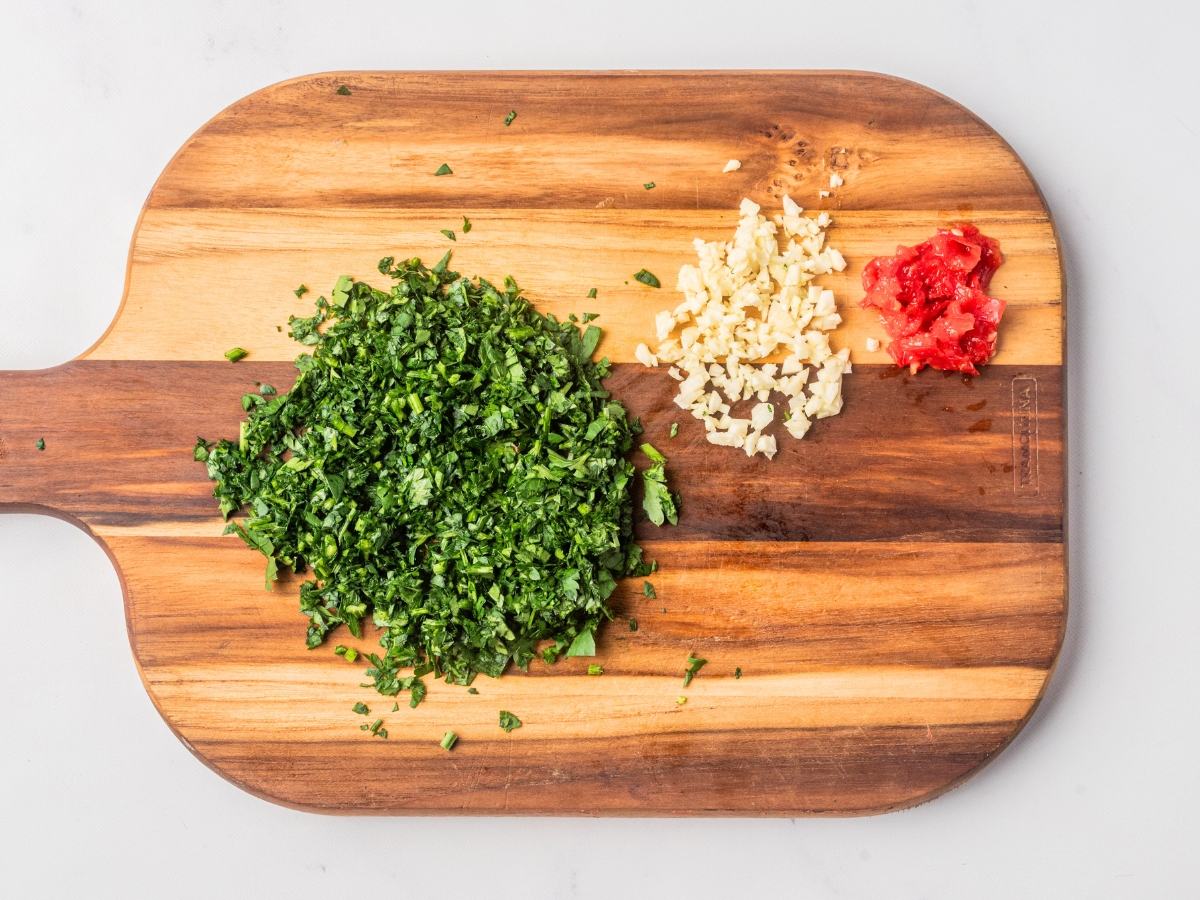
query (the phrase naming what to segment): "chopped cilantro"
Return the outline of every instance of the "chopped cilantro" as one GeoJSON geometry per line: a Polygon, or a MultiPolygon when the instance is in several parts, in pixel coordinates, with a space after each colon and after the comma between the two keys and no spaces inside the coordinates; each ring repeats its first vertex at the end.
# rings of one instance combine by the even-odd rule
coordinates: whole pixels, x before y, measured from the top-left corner
{"type": "Polygon", "coordinates": [[[388,739],[388,732],[386,728],[380,728],[374,732],[376,736],[384,739],[388,739]]]}
{"type": "Polygon", "coordinates": [[[479,693],[478,689],[474,688],[475,687],[471,687],[469,688],[468,689],[468,693],[471,694],[478,695],[479,693]]]}
{"type": "Polygon", "coordinates": [[[349,88],[343,83],[336,91],[337,94],[344,96],[350,96],[351,92],[349,88]]]}
{"type": "Polygon", "coordinates": [[[643,595],[649,598],[656,599],[656,592],[653,584],[648,581],[644,581],[643,586],[643,595]]]}
{"type": "Polygon", "coordinates": [[[740,679],[741,675],[742,675],[740,667],[736,667],[734,675],[735,679],[740,679]]]}
{"type": "Polygon", "coordinates": [[[657,288],[662,287],[659,279],[647,270],[643,268],[633,275],[634,279],[650,287],[657,288]]]}
{"type": "Polygon", "coordinates": [[[686,688],[702,667],[706,664],[707,660],[695,657],[689,654],[687,661],[688,667],[685,673],[684,680],[684,685],[686,688]]]}
{"type": "Polygon", "coordinates": [[[370,711],[368,706],[361,702],[358,702],[353,705],[352,711],[361,715],[368,715],[370,711]]]}
{"type": "Polygon", "coordinates": [[[603,667],[600,665],[594,665],[588,665],[588,675],[598,676],[603,674],[603,667]]]}
{"type": "Polygon", "coordinates": [[[515,110],[511,110],[506,116],[504,120],[505,126],[510,126],[513,120],[516,118],[517,114],[515,110]]]}
{"type": "Polygon", "coordinates": [[[273,396],[277,395],[277,391],[271,384],[262,384],[259,389],[262,396],[273,396]]]}
{"type": "Polygon", "coordinates": [[[629,632],[637,632],[638,628],[638,624],[636,620],[630,617],[629,622],[629,632]]]}
{"type": "Polygon", "coordinates": [[[597,288],[592,287],[587,294],[587,298],[592,299],[597,298],[597,288]]]}
{"type": "Polygon", "coordinates": [[[647,443],[641,446],[642,451],[650,458],[653,464],[643,473],[644,496],[643,507],[649,518],[654,524],[660,526],[666,521],[673,525],[678,524],[678,496],[671,493],[667,488],[665,470],[667,459],[651,445],[647,443]]]}
{"type": "Polygon", "coordinates": [[[473,225],[468,218],[464,216],[462,230],[464,234],[469,233],[472,229],[473,225]]]}
{"type": "Polygon", "coordinates": [[[655,182],[648,182],[643,185],[644,189],[648,191],[656,187],[655,182]]]}
{"type": "Polygon", "coordinates": [[[393,707],[392,712],[396,712],[399,711],[399,704],[395,703],[393,707]]]}
{"type": "Polygon", "coordinates": [[[676,437],[678,433],[679,427],[677,422],[672,423],[670,430],[669,437],[672,438],[676,437]]]}
{"type": "Polygon", "coordinates": [[[35,443],[35,447],[40,451],[44,451],[46,446],[43,438],[39,438],[35,443]]]}
{"type": "Polygon", "coordinates": [[[507,733],[523,725],[522,721],[510,712],[502,710],[499,714],[499,726],[507,733]]]}
{"type": "Polygon", "coordinates": [[[687,701],[687,696],[678,696],[675,702],[679,705],[684,705],[687,701]]]}
{"type": "Polygon", "coordinates": [[[436,176],[450,175],[454,173],[447,164],[443,163],[439,168],[434,174],[436,176]]]}
{"type": "Polygon", "coordinates": [[[248,355],[247,351],[239,347],[236,347],[231,349],[224,354],[225,358],[231,362],[236,362],[244,358],[248,355]]]}
{"type": "Polygon", "coordinates": [[[301,298],[310,290],[305,284],[301,284],[298,288],[293,291],[293,292],[297,298],[301,298]]]}
{"type": "Polygon", "coordinates": [[[450,751],[457,741],[458,737],[456,733],[452,731],[447,731],[440,742],[440,746],[446,751],[450,751]]]}
{"type": "Polygon", "coordinates": [[[337,645],[334,649],[335,654],[340,655],[345,655],[347,648],[343,645],[337,645]]]}
{"type": "MultiPolygon", "coordinates": [[[[343,275],[328,300],[319,296],[314,317],[290,319],[290,335],[311,351],[296,358],[299,375],[292,391],[252,402],[236,441],[197,442],[193,456],[206,464],[222,514],[243,541],[267,557],[268,577],[284,566],[316,577],[300,579],[300,607],[309,620],[307,645],[317,647],[341,624],[358,638],[366,621],[378,628],[381,650],[369,654],[368,677],[385,696],[408,690],[416,704],[426,695],[420,676],[429,672],[466,687],[478,671],[497,678],[511,662],[524,668],[548,640],[542,659],[595,655],[595,629],[613,614],[606,603],[618,580],[645,565],[632,538],[632,464],[623,459],[640,429],[603,387],[610,363],[591,361],[601,331],[538,314],[509,278],[502,288],[448,271],[449,252],[432,270],[414,259],[380,261],[395,286],[385,292],[343,275]]],[[[348,647],[339,654],[352,661],[359,652],[348,647]]]]}
{"type": "Polygon", "coordinates": [[[449,239],[453,241],[457,241],[456,240],[455,232],[451,230],[443,229],[439,232],[444,235],[449,239]]]}

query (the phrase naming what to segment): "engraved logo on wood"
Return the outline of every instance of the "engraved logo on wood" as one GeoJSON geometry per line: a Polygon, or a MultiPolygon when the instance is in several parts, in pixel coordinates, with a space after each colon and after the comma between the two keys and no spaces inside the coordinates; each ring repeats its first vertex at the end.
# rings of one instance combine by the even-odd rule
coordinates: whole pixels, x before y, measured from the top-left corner
{"type": "Polygon", "coordinates": [[[1012,379],[1012,440],[1014,492],[1017,496],[1035,496],[1039,494],[1037,404],[1037,378],[1022,375],[1012,379]]]}

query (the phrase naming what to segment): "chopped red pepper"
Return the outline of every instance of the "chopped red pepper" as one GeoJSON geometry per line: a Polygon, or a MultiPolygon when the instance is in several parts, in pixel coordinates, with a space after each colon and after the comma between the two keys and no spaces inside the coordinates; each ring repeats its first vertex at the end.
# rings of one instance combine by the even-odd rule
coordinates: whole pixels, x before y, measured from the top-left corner
{"type": "Polygon", "coordinates": [[[928,364],[935,369],[959,371],[972,374],[995,353],[998,326],[1006,305],[1004,301],[985,294],[994,271],[1003,263],[999,242],[982,234],[975,226],[963,223],[951,229],[939,229],[933,238],[913,248],[899,246],[894,257],[877,257],[865,266],[862,279],[866,295],[859,305],[879,308],[881,321],[892,340],[887,349],[898,366],[908,366],[915,373],[928,364]]]}

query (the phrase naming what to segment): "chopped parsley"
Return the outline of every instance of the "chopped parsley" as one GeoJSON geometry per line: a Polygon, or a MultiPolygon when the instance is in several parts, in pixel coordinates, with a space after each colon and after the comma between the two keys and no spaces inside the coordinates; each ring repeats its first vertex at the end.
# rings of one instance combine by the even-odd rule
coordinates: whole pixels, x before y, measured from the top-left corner
{"type": "Polygon", "coordinates": [[[638,624],[636,620],[630,617],[629,622],[629,632],[638,632],[638,624]]]}
{"type": "Polygon", "coordinates": [[[361,715],[369,715],[370,711],[368,706],[361,702],[358,702],[353,705],[352,711],[361,715]]]}
{"type": "Polygon", "coordinates": [[[443,163],[434,174],[436,176],[450,175],[454,173],[447,164],[443,163]]]}
{"type": "Polygon", "coordinates": [[[597,298],[597,288],[592,287],[587,294],[587,298],[592,299],[597,298]]]}
{"type": "Polygon", "coordinates": [[[246,357],[248,353],[245,349],[238,347],[234,347],[225,353],[224,357],[231,362],[236,362],[246,357]]]}
{"type": "MultiPolygon", "coordinates": [[[[595,629],[613,614],[607,603],[618,579],[647,567],[632,539],[634,467],[624,458],[640,428],[602,386],[610,363],[590,360],[601,334],[597,326],[579,327],[535,312],[510,278],[502,288],[446,270],[450,253],[431,269],[414,260],[382,259],[379,270],[395,282],[387,292],[343,276],[327,299],[317,298],[315,316],[290,319],[290,335],[313,352],[297,357],[298,378],[291,391],[251,405],[237,441],[197,442],[193,456],[206,464],[223,516],[239,515],[227,528],[267,558],[267,585],[281,566],[314,574],[300,585],[300,608],[309,619],[307,644],[316,648],[341,624],[356,638],[367,620],[380,632],[380,647],[366,672],[384,696],[410,690],[413,706],[425,696],[424,673],[468,686],[479,671],[497,678],[511,662],[525,669],[533,657],[595,656],[595,629]]],[[[359,652],[345,647],[339,654],[352,661],[359,652]]]]}
{"type": "Polygon", "coordinates": [[[653,182],[648,182],[643,185],[644,189],[648,191],[656,187],[656,184],[653,182]]]}
{"type": "Polygon", "coordinates": [[[399,704],[395,703],[393,707],[392,712],[396,712],[399,711],[399,704]]]}
{"type": "Polygon", "coordinates": [[[603,674],[603,666],[594,664],[588,666],[588,675],[597,676],[603,674]]]}
{"type": "Polygon", "coordinates": [[[741,675],[742,675],[740,667],[736,667],[734,675],[735,679],[740,679],[741,675]]]}
{"type": "Polygon", "coordinates": [[[672,423],[670,430],[669,437],[673,438],[677,436],[679,427],[677,422],[672,423]]]}
{"type": "Polygon", "coordinates": [[[633,275],[634,279],[639,282],[653,288],[660,288],[661,284],[658,278],[647,270],[643,268],[633,275]]]}
{"type": "Polygon", "coordinates": [[[702,667],[706,664],[707,660],[695,657],[689,654],[687,661],[688,667],[686,670],[684,678],[684,687],[687,687],[702,667]]]}
{"type": "Polygon", "coordinates": [[[350,96],[351,92],[349,88],[343,83],[336,91],[337,94],[344,96],[350,96]]]}
{"type": "Polygon", "coordinates": [[[499,714],[499,726],[507,733],[523,725],[522,721],[510,712],[502,710],[499,714]]]}
{"type": "Polygon", "coordinates": [[[516,118],[517,114],[515,110],[511,110],[506,116],[504,120],[504,126],[510,126],[514,119],[516,118]]]}
{"type": "Polygon", "coordinates": [[[656,598],[656,592],[653,584],[648,581],[644,581],[643,586],[643,592],[644,596],[654,599],[656,598]]]}
{"type": "Polygon", "coordinates": [[[443,229],[440,232],[452,241],[456,241],[455,232],[451,230],[443,229]]]}
{"type": "Polygon", "coordinates": [[[471,687],[469,688],[468,689],[468,693],[471,694],[478,695],[479,693],[478,689],[474,688],[475,687],[471,687]]]}
{"type": "Polygon", "coordinates": [[[666,521],[673,525],[678,524],[678,515],[679,497],[668,490],[666,483],[665,466],[668,460],[649,443],[641,444],[642,451],[651,459],[652,464],[643,474],[644,497],[643,507],[649,518],[654,524],[660,526],[666,521]]]}
{"type": "Polygon", "coordinates": [[[40,451],[44,451],[46,446],[43,438],[39,438],[35,443],[35,447],[40,451]]]}
{"type": "Polygon", "coordinates": [[[687,701],[687,696],[678,696],[675,702],[679,705],[684,705],[687,701]]]}
{"type": "Polygon", "coordinates": [[[450,751],[457,741],[459,736],[453,731],[447,731],[440,742],[440,746],[446,751],[450,751]]]}
{"type": "Polygon", "coordinates": [[[464,216],[463,221],[462,231],[464,234],[469,233],[472,229],[473,225],[468,218],[464,216]]]}
{"type": "Polygon", "coordinates": [[[261,384],[259,387],[259,391],[262,396],[273,396],[277,395],[277,391],[271,384],[261,384]]]}
{"type": "Polygon", "coordinates": [[[293,291],[293,292],[297,298],[302,298],[310,290],[305,284],[301,284],[298,288],[293,291]]]}

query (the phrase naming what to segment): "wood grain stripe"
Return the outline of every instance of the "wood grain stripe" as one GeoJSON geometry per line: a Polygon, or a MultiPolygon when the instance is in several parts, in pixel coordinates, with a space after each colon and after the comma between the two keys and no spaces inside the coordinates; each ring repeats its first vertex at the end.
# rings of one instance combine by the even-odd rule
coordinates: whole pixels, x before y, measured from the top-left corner
{"type": "MultiPolygon", "coordinates": [[[[431,265],[453,248],[453,266],[467,276],[481,275],[499,283],[512,274],[538,308],[564,317],[570,312],[599,312],[606,333],[598,352],[616,362],[632,362],[639,341],[655,346],[653,316],[661,309],[674,309],[683,297],[673,289],[680,266],[695,262],[692,239],[728,240],[737,222],[736,202],[725,210],[514,210],[499,212],[474,207],[428,210],[393,208],[364,210],[151,209],[143,216],[132,251],[132,268],[123,312],[103,341],[85,356],[94,359],[219,360],[230,346],[242,346],[257,360],[292,360],[300,349],[286,334],[289,315],[311,315],[313,299],[346,272],[381,287],[390,284],[373,266],[382,255],[419,256],[431,265]],[[656,273],[665,287],[656,291],[631,280],[642,267],[656,273]],[[462,215],[472,218],[472,231],[451,244],[438,229],[461,230],[462,215]],[[315,291],[301,302],[292,292],[302,280],[315,291]],[[591,286],[599,291],[596,300],[585,299],[591,286]],[[203,327],[180,327],[188,322],[204,322],[203,327]],[[249,291],[257,302],[244,302],[249,291]]],[[[1006,260],[991,291],[1008,303],[995,365],[1061,365],[1061,275],[1053,230],[1043,212],[989,210],[971,214],[971,220],[1001,243],[1006,260]]],[[[844,323],[830,336],[834,347],[850,346],[854,362],[891,363],[885,351],[866,352],[867,336],[887,340],[875,312],[860,309],[862,268],[872,257],[892,254],[898,244],[915,244],[963,217],[956,211],[845,211],[837,213],[828,241],[843,251],[849,268],[819,279],[836,294],[844,323]]]]}
{"type": "MultiPolygon", "coordinates": [[[[669,454],[671,475],[684,491],[683,513],[673,538],[689,540],[1061,542],[1062,492],[1061,369],[991,366],[973,380],[927,370],[914,378],[892,367],[859,366],[845,381],[846,406],[839,416],[817,422],[802,442],[779,433],[780,453],[773,462],[707,444],[698,422],[672,404],[676,384],[664,372],[635,365],[617,365],[607,386],[646,424],[645,438],[669,454]],[[1013,491],[1012,379],[1020,374],[1037,379],[1038,492],[1030,496],[1013,491]],[[672,421],[682,423],[677,439],[667,436],[672,421]]],[[[209,439],[234,436],[243,415],[238,398],[260,380],[287,390],[296,374],[289,364],[246,361],[238,364],[81,361],[41,373],[0,373],[0,389],[9,400],[0,412],[0,439],[8,454],[0,462],[0,504],[38,503],[64,511],[99,529],[151,529],[162,522],[162,533],[177,533],[183,523],[206,531],[214,527],[214,504],[204,468],[192,460],[190,450],[199,434],[209,439]],[[40,454],[32,445],[44,436],[48,450],[40,454]]],[[[637,529],[639,540],[661,537],[648,522],[637,529]]]]}

